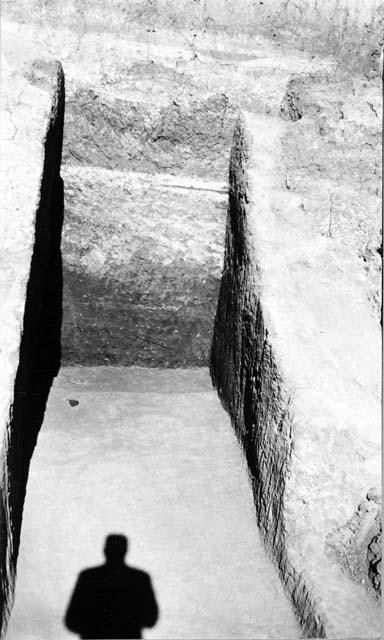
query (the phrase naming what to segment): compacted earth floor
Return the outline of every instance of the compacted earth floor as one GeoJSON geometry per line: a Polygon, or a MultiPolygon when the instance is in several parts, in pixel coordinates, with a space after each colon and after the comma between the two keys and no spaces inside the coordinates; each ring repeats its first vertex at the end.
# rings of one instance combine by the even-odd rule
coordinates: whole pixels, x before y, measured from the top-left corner
{"type": "Polygon", "coordinates": [[[228,418],[211,386],[208,371],[204,369],[78,368],[62,369],[52,388],[44,422],[32,462],[25,506],[15,603],[7,635],[8,640],[56,640],[75,637],[63,627],[63,617],[79,571],[103,563],[102,551],[105,538],[109,533],[123,533],[131,541],[127,563],[143,569],[150,573],[160,610],[159,623],[144,634],[146,638],[300,638],[300,631],[275,569],[265,552],[258,532],[245,463],[228,418]]]}

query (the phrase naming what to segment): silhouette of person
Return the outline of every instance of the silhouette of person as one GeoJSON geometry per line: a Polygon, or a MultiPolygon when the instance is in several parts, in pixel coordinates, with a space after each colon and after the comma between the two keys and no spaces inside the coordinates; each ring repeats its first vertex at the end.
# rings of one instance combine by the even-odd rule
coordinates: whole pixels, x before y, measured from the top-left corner
{"type": "Polygon", "coordinates": [[[124,561],[128,548],[128,540],[124,535],[112,534],[107,536],[104,548],[106,561],[103,565],[85,570],[80,573],[67,610],[64,621],[67,628],[84,639],[141,639],[143,627],[152,627],[156,624],[158,617],[158,608],[150,577],[147,573],[129,566],[124,561]]]}

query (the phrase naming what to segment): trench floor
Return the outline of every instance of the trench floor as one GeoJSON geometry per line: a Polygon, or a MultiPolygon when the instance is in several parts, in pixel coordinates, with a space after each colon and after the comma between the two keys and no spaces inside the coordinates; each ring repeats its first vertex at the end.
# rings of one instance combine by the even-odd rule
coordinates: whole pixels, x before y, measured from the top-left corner
{"type": "Polygon", "coordinates": [[[44,422],[32,462],[24,514],[15,603],[7,635],[8,640],[56,640],[76,637],[65,630],[62,621],[79,570],[102,563],[104,537],[113,532],[124,533],[130,540],[129,564],[146,570],[151,576],[160,610],[157,626],[144,632],[144,638],[240,638],[300,638],[300,633],[290,605],[284,594],[275,569],[264,550],[258,532],[245,464],[228,418],[211,386],[207,369],[153,370],[134,368],[71,368],[62,369],[52,388],[44,422]]]}

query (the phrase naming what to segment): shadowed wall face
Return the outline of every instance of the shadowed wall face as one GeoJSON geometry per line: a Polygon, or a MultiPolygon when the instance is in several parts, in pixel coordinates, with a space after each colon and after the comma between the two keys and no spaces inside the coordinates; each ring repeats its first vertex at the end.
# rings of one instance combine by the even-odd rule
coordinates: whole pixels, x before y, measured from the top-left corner
{"type": "Polygon", "coordinates": [[[316,610],[305,584],[290,562],[286,550],[284,519],[284,498],[286,474],[289,467],[292,449],[292,417],[289,410],[290,398],[285,397],[281,377],[276,365],[264,320],[259,294],[259,284],[252,263],[252,252],[248,219],[249,187],[246,168],[251,152],[250,145],[244,135],[240,119],[235,129],[231,154],[230,173],[230,184],[224,265],[216,315],[210,367],[211,377],[223,404],[230,415],[237,436],[243,448],[248,467],[256,507],[257,519],[266,547],[278,566],[280,576],[288,591],[306,637],[325,637],[324,625],[316,610]]]}
{"type": "MultiPolygon", "coordinates": [[[[203,97],[201,88],[195,90],[199,98],[180,99],[179,92],[188,81],[179,74],[175,80],[171,71],[160,62],[134,64],[122,71],[117,87],[126,100],[109,93],[99,81],[92,91],[78,85],[78,78],[72,83],[76,88],[67,100],[63,157],[63,173],[65,181],[65,222],[63,232],[63,364],[174,367],[207,365],[221,272],[227,195],[227,168],[235,110],[226,95],[218,93],[203,97]],[[133,98],[132,74],[140,85],[150,82],[154,95],[145,92],[141,102],[133,98]],[[159,99],[164,86],[168,89],[165,104],[158,106],[155,95],[159,99]]],[[[113,77],[117,69],[112,68],[108,73],[113,77]]]]}
{"type": "Polygon", "coordinates": [[[55,70],[56,81],[50,118],[45,139],[43,175],[41,181],[39,204],[35,219],[35,239],[26,294],[22,334],[13,400],[6,432],[3,454],[3,474],[1,510],[1,541],[0,552],[2,629],[6,623],[12,603],[12,597],[19,546],[23,507],[30,462],[43,419],[50,388],[60,366],[61,350],[60,343],[62,312],[62,265],[60,245],[63,220],[63,183],[60,174],[64,111],[64,74],[58,62],[55,70]]]}

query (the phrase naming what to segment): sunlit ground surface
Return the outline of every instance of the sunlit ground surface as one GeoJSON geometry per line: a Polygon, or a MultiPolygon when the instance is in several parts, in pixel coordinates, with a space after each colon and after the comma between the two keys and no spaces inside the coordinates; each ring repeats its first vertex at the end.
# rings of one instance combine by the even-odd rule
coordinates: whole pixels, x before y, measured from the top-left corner
{"type": "Polygon", "coordinates": [[[300,632],[271,561],[266,556],[259,537],[245,464],[228,418],[211,386],[207,370],[160,370],[108,368],[63,368],[52,390],[44,423],[32,463],[24,516],[15,603],[7,636],[8,640],[48,640],[75,637],[64,629],[62,619],[79,570],[102,563],[102,549],[105,536],[113,531],[129,536],[131,547],[127,562],[150,572],[160,609],[160,620],[154,628],[145,632],[145,638],[299,638],[300,632]]]}

